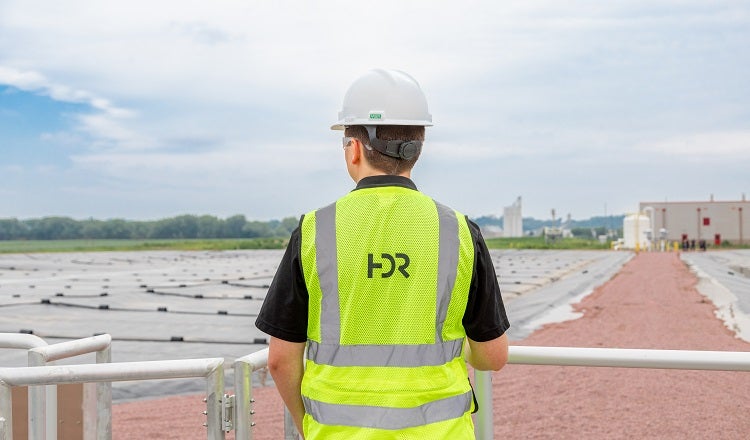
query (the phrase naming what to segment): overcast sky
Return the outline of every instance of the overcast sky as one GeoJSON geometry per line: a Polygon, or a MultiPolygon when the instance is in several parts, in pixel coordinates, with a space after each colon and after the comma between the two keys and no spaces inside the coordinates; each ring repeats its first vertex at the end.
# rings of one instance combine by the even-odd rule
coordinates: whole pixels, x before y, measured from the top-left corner
{"type": "Polygon", "coordinates": [[[242,215],[261,221],[299,215],[333,201],[354,187],[344,168],[339,132],[331,131],[348,84],[371,68],[397,68],[414,75],[425,91],[435,126],[428,129],[424,152],[412,175],[420,190],[470,216],[497,215],[521,195],[524,215],[546,220],[554,207],[558,217],[569,214],[575,219],[635,211],[640,201],[737,200],[750,192],[750,2],[746,1],[399,1],[356,2],[350,1],[0,1],[0,218],[33,218],[54,215],[88,218],[157,219],[181,214],[242,215]]]}

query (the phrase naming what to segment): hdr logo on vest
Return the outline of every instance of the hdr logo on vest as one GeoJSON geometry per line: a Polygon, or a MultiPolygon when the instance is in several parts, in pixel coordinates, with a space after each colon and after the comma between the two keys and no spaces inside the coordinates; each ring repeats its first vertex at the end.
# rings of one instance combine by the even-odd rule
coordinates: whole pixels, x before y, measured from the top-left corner
{"type": "Polygon", "coordinates": [[[375,262],[373,253],[368,253],[368,278],[373,278],[373,269],[383,269],[383,262],[386,261],[389,263],[389,268],[387,271],[381,272],[381,278],[387,278],[392,276],[396,269],[406,278],[408,278],[409,274],[406,269],[408,268],[410,261],[408,255],[401,253],[396,253],[393,255],[386,253],[382,253],[380,262],[375,262]],[[397,259],[400,262],[397,264],[397,259]]]}

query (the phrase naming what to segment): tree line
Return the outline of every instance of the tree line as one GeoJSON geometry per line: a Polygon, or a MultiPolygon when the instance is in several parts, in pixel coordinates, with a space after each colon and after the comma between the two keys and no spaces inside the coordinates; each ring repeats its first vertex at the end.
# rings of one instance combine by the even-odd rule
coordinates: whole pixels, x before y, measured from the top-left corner
{"type": "MultiPolygon", "coordinates": [[[[77,220],[67,217],[47,217],[35,219],[19,220],[15,218],[0,219],[0,240],[56,240],[91,239],[216,239],[288,237],[298,224],[299,218],[288,217],[281,220],[259,221],[248,221],[244,215],[236,215],[223,219],[208,215],[181,215],[175,217],[150,221],[142,221],[118,219],[100,220],[93,219],[77,220]]],[[[614,225],[622,226],[622,216],[595,217],[586,221],[574,221],[570,224],[574,236],[591,236],[602,235],[614,225]]],[[[542,221],[531,218],[524,218],[524,230],[531,230],[545,226],[558,226],[560,222],[542,221]]],[[[493,225],[502,226],[502,217],[485,216],[474,220],[481,226],[493,225]]]]}
{"type": "Polygon", "coordinates": [[[244,215],[236,215],[223,219],[208,215],[197,216],[193,215],[181,215],[175,217],[151,221],[140,221],[119,219],[99,220],[94,219],[78,220],[67,217],[50,217],[21,220],[14,218],[0,219],[0,240],[61,240],[84,239],[199,239],[288,237],[297,226],[299,219],[290,216],[281,220],[259,221],[248,221],[244,215]]]}

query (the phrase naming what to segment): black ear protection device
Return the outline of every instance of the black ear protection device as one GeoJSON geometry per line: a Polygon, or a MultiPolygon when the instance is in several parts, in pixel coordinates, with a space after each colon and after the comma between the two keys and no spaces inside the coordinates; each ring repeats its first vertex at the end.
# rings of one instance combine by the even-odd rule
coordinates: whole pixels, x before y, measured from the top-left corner
{"type": "Polygon", "coordinates": [[[401,140],[395,140],[385,141],[376,138],[376,126],[365,126],[369,136],[370,146],[379,152],[388,156],[400,159],[409,160],[415,157],[419,152],[422,145],[422,141],[414,140],[405,141],[401,140]]]}

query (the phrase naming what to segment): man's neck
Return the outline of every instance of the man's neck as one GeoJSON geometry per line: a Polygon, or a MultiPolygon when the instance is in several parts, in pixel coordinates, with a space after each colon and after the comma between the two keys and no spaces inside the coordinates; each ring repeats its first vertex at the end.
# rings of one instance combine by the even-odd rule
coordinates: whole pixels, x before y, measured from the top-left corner
{"type": "MultiPolygon", "coordinates": [[[[370,173],[362,175],[357,176],[356,180],[355,178],[355,183],[357,183],[364,178],[368,177],[381,176],[388,176],[389,174],[382,172],[378,172],[374,173],[370,173]]],[[[405,173],[395,174],[399,176],[411,179],[410,174],[410,173],[405,173]]]]}

